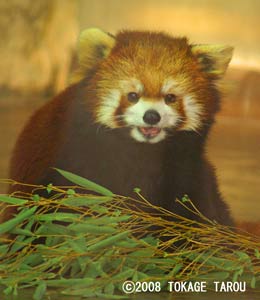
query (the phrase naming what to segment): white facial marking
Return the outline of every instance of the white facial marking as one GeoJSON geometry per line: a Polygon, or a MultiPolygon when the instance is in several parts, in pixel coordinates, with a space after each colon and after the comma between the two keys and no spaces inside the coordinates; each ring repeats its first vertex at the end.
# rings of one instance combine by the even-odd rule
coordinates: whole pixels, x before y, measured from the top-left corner
{"type": "Polygon", "coordinates": [[[164,82],[161,89],[161,93],[165,95],[169,93],[173,93],[177,95],[181,95],[185,92],[181,86],[181,85],[178,81],[171,78],[169,78],[164,81],[164,82]]]}
{"type": "Polygon", "coordinates": [[[109,94],[103,97],[102,98],[100,107],[97,113],[97,121],[102,124],[111,128],[116,128],[117,126],[116,124],[114,115],[117,108],[119,107],[120,103],[120,99],[121,95],[119,90],[113,89],[115,90],[111,90],[109,94]]]}
{"type": "Polygon", "coordinates": [[[181,127],[181,130],[194,130],[194,131],[198,130],[201,124],[201,116],[203,112],[203,108],[201,104],[200,104],[194,99],[192,95],[187,95],[186,91],[183,89],[185,78],[182,79],[178,78],[180,79],[167,78],[164,82],[161,92],[165,94],[169,93],[173,93],[177,95],[181,96],[183,103],[184,110],[186,115],[186,120],[185,124],[181,127]]]}
{"type": "Polygon", "coordinates": [[[148,99],[140,98],[138,102],[127,109],[125,113],[125,121],[128,125],[133,127],[131,130],[131,136],[136,140],[140,142],[156,143],[162,140],[166,137],[166,131],[163,129],[173,127],[177,124],[179,120],[179,116],[177,112],[169,106],[165,104],[164,100],[158,101],[146,101],[148,99]],[[161,118],[159,122],[155,125],[162,130],[154,137],[148,139],[139,131],[138,127],[149,127],[152,126],[144,122],[143,117],[147,110],[154,110],[158,112],[161,118]]]}
{"type": "Polygon", "coordinates": [[[144,122],[143,117],[146,111],[150,110],[154,110],[158,112],[161,118],[161,119],[156,125],[156,127],[164,128],[169,127],[171,127],[177,124],[179,117],[179,116],[170,106],[166,105],[164,101],[163,100],[154,102],[150,101],[147,101],[142,98],[140,98],[138,102],[127,109],[125,113],[125,120],[128,125],[133,126],[143,127],[144,126],[150,126],[150,125],[144,122]]]}
{"type": "Polygon", "coordinates": [[[141,133],[137,127],[135,127],[131,129],[131,133],[130,133],[133,138],[139,142],[145,142],[153,144],[158,142],[162,140],[166,137],[166,132],[163,130],[161,130],[159,134],[153,138],[149,139],[145,138],[143,134],[141,133]]]}
{"type": "Polygon", "coordinates": [[[130,127],[130,134],[132,138],[139,142],[154,143],[160,142],[162,140],[167,136],[166,128],[174,128],[181,121],[183,125],[179,130],[197,131],[201,125],[201,121],[203,113],[203,108],[202,104],[198,103],[194,96],[185,93],[178,81],[171,78],[166,79],[163,84],[161,91],[162,95],[166,95],[168,93],[173,93],[180,97],[179,101],[183,101],[183,107],[186,117],[183,121],[181,114],[172,106],[166,104],[164,100],[158,100],[152,101],[149,98],[141,97],[136,104],[131,104],[125,111],[124,115],[120,116],[115,116],[116,111],[120,105],[121,94],[126,94],[130,92],[137,92],[140,96],[143,92],[144,88],[142,84],[139,80],[133,78],[129,80],[121,80],[119,83],[119,89],[112,89],[107,95],[101,96],[101,103],[97,112],[97,122],[98,122],[110,128],[117,128],[118,126],[115,118],[118,117],[124,119],[125,123],[130,127]],[[159,122],[153,127],[160,128],[159,133],[149,138],[142,133],[142,127],[152,127],[152,126],[144,122],[143,117],[148,110],[154,110],[158,112],[161,118],[159,122]]]}
{"type": "Polygon", "coordinates": [[[129,80],[121,80],[120,83],[121,88],[124,93],[129,92],[135,92],[139,94],[143,94],[142,93],[144,89],[143,85],[138,79],[134,78],[133,78],[129,80]]]}
{"type": "Polygon", "coordinates": [[[185,125],[180,129],[183,130],[192,130],[196,131],[200,127],[201,123],[201,116],[203,112],[203,110],[202,105],[196,102],[191,95],[186,95],[188,96],[183,97],[183,103],[184,109],[186,116],[186,120],[185,125]]]}

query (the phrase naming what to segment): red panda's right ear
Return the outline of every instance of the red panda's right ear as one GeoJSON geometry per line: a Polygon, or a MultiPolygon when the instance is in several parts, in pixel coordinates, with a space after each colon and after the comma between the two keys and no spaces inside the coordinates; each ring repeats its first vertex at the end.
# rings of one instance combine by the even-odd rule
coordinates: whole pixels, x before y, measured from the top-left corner
{"type": "Polygon", "coordinates": [[[103,59],[108,56],[115,44],[115,38],[110,34],[105,32],[100,29],[96,28],[90,28],[82,31],[79,37],[78,48],[78,55],[79,67],[72,76],[72,82],[77,82],[84,78],[88,71],[92,69],[103,59]]]}
{"type": "Polygon", "coordinates": [[[227,45],[213,44],[199,44],[197,45],[192,45],[191,48],[192,53],[198,58],[198,61],[201,66],[201,69],[210,75],[212,78],[217,79],[221,78],[225,73],[233,54],[233,47],[227,45]]]}

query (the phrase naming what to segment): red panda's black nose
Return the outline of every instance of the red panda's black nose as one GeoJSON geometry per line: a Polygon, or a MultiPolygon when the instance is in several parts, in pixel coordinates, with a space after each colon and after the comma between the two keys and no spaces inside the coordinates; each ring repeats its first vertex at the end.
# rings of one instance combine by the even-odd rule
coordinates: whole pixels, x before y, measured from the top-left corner
{"type": "Polygon", "coordinates": [[[154,125],[158,123],[160,121],[161,117],[159,113],[157,111],[153,110],[150,110],[146,111],[143,117],[144,122],[150,125],[154,125]]]}

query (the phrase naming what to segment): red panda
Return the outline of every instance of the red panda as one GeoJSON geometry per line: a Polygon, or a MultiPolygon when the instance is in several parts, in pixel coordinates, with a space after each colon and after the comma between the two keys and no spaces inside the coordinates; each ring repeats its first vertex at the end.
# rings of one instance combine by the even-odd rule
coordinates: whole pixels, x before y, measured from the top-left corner
{"type": "MultiPolygon", "coordinates": [[[[154,204],[189,218],[196,218],[175,201],[187,194],[201,213],[210,219],[226,225],[234,224],[228,207],[220,195],[214,170],[205,155],[205,142],[220,105],[220,93],[217,87],[217,82],[224,74],[232,55],[232,47],[220,45],[190,45],[186,38],[173,37],[162,32],[122,31],[115,36],[94,28],[83,31],[79,41],[79,68],[74,77],[74,83],[61,93],[34,113],[18,138],[12,157],[10,167],[10,178],[20,182],[61,185],[69,184],[50,167],[55,167],[78,174],[110,189],[115,193],[127,196],[134,196],[134,188],[139,187],[144,197],[154,204]]],[[[10,192],[20,190],[22,186],[10,186],[10,192]]]]}

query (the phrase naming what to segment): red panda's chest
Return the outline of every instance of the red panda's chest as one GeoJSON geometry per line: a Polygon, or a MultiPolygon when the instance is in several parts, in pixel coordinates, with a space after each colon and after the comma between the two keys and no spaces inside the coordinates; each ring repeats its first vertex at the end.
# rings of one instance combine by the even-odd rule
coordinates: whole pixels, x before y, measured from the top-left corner
{"type": "Polygon", "coordinates": [[[62,150],[60,158],[57,163],[59,167],[73,172],[100,184],[110,189],[117,194],[133,196],[133,192],[136,187],[140,188],[148,198],[160,193],[163,186],[163,182],[167,167],[165,163],[165,148],[161,145],[146,145],[130,140],[128,136],[115,133],[100,129],[97,134],[92,128],[87,130],[81,135],[74,133],[70,138],[70,142],[62,150]]]}
{"type": "MultiPolygon", "coordinates": [[[[135,197],[134,188],[140,188],[142,195],[154,204],[163,205],[164,202],[169,202],[169,194],[174,202],[176,196],[180,197],[189,192],[189,183],[184,183],[190,178],[190,174],[196,174],[196,167],[191,161],[198,162],[176,146],[177,141],[168,140],[157,144],[139,143],[131,139],[127,131],[117,130],[110,131],[104,128],[100,128],[90,124],[84,128],[78,126],[74,126],[66,144],[61,151],[59,160],[56,167],[67,170],[84,177],[112,190],[116,194],[135,197]]],[[[177,144],[184,144],[180,140],[177,144]]]]}

